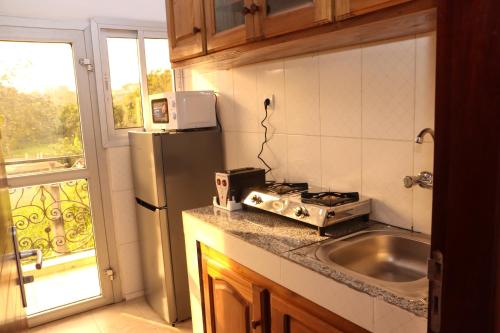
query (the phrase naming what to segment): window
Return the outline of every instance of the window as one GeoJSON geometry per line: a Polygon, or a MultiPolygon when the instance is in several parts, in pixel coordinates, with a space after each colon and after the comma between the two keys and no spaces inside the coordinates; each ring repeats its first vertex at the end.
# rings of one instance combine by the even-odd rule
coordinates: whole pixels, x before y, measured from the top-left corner
{"type": "Polygon", "coordinates": [[[113,119],[115,129],[123,129],[143,127],[143,118],[141,94],[140,67],[137,40],[136,38],[123,38],[110,37],[106,38],[108,54],[109,80],[110,81],[113,119]]]}
{"type": "Polygon", "coordinates": [[[148,38],[144,40],[145,46],[147,78],[148,92],[151,95],[166,92],[173,92],[173,81],[172,71],[169,63],[165,62],[165,59],[169,59],[168,41],[166,44],[163,39],[154,39],[148,38]]]}
{"type": "Polygon", "coordinates": [[[99,104],[103,136],[103,142],[105,146],[128,145],[128,131],[150,127],[151,100],[152,96],[174,91],[174,74],[169,61],[169,49],[164,24],[135,27],[101,23],[93,21],[92,26],[93,39],[97,38],[98,42],[94,42],[94,56],[96,60],[96,77],[98,86],[99,104]]]}
{"type": "Polygon", "coordinates": [[[59,171],[85,168],[85,161],[80,120],[80,116],[72,46],[68,43],[56,43],[0,41],[0,127],[3,137],[3,144],[2,148],[5,160],[7,174],[10,176],[35,173],[59,171]]]}

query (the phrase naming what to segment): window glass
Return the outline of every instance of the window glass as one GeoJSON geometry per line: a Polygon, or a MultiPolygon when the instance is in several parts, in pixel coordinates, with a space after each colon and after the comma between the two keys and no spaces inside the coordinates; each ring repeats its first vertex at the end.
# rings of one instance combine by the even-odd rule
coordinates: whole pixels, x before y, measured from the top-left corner
{"type": "Polygon", "coordinates": [[[167,92],[171,92],[174,90],[173,77],[173,73],[169,59],[169,48],[167,39],[150,39],[146,38],[144,41],[145,45],[145,57],[147,73],[148,94],[151,95],[167,92]]]}
{"type": "Polygon", "coordinates": [[[137,39],[133,38],[111,38],[107,38],[108,56],[110,75],[113,115],[115,129],[137,128],[143,126],[140,75],[140,64],[139,60],[137,39]]]}
{"type": "Polygon", "coordinates": [[[244,0],[215,0],[215,28],[216,32],[220,32],[228,30],[245,24],[245,15],[242,14],[244,6],[244,0]]]}
{"type": "Polygon", "coordinates": [[[285,11],[297,7],[310,4],[314,4],[312,0],[267,0],[267,15],[270,15],[285,11]]]}
{"type": "Polygon", "coordinates": [[[85,167],[80,118],[72,47],[67,43],[44,43],[0,41],[0,130],[2,134],[2,148],[5,159],[6,171],[9,176],[85,167]]]}

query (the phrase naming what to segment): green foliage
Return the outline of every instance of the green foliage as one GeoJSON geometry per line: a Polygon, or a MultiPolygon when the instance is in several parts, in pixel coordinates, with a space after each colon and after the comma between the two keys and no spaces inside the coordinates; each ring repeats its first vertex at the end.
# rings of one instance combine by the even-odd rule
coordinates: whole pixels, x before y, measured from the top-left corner
{"type": "Polygon", "coordinates": [[[167,92],[173,92],[172,71],[170,70],[166,70],[162,71],[158,70],[148,73],[147,77],[148,85],[148,91],[150,95],[167,92]]]}
{"type": "Polygon", "coordinates": [[[81,132],[79,114],[76,102],[76,93],[71,91],[64,87],[53,90],[48,94],[32,93],[22,93],[12,87],[4,86],[0,81],[0,118],[4,119],[0,122],[3,144],[2,148],[7,159],[42,156],[46,157],[82,154],[81,132]]]}
{"type": "MultiPolygon", "coordinates": [[[[141,91],[140,84],[126,84],[118,89],[114,89],[112,93],[113,115],[114,123],[116,129],[139,127],[143,126],[141,91]]],[[[147,76],[148,92],[150,95],[160,93],[173,91],[172,73],[171,70],[159,71],[150,72],[147,76]]]]}
{"type": "Polygon", "coordinates": [[[112,94],[113,100],[113,115],[116,129],[127,128],[140,127],[143,125],[142,114],[141,89],[139,84],[128,84],[123,86],[118,90],[113,90],[112,94]]]}

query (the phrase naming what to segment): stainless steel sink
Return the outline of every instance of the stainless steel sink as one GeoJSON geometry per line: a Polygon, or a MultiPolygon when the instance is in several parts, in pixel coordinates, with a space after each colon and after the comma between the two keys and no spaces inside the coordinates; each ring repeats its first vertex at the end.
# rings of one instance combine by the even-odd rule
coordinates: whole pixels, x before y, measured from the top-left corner
{"type": "Polygon", "coordinates": [[[345,270],[365,280],[408,297],[423,298],[427,296],[427,261],[430,251],[430,241],[427,236],[391,228],[387,230],[362,231],[336,240],[329,240],[322,243],[317,247],[315,254],[318,259],[325,263],[345,270]]]}

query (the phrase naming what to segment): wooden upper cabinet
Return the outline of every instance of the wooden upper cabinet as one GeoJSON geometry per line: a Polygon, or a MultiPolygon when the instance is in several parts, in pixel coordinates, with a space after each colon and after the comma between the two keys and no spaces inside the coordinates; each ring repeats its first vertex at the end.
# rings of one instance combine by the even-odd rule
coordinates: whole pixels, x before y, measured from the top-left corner
{"type": "Polygon", "coordinates": [[[205,46],[205,27],[203,11],[203,0],[166,0],[169,42],[170,48],[170,57],[172,62],[194,57],[200,56],[206,53],[205,46]]]}
{"type": "Polygon", "coordinates": [[[351,17],[360,15],[372,12],[377,11],[384,8],[412,1],[413,0],[335,0],[335,16],[336,20],[343,20],[351,17]]]}
{"type": "Polygon", "coordinates": [[[207,45],[208,51],[215,51],[243,44],[255,38],[256,34],[254,22],[254,16],[252,13],[252,0],[205,0],[205,13],[206,23],[207,45]]]}
{"type": "Polygon", "coordinates": [[[419,33],[435,29],[435,0],[166,0],[169,41],[171,51],[170,56],[174,68],[203,64],[207,68],[227,68],[314,52],[319,52],[345,46],[376,41],[419,33]],[[379,12],[368,19],[354,19],[347,26],[342,20],[373,12],[379,12]]]}
{"type": "Polygon", "coordinates": [[[301,30],[328,23],[333,22],[333,0],[254,0],[258,10],[257,21],[255,25],[260,35],[266,38],[301,30]]]}

